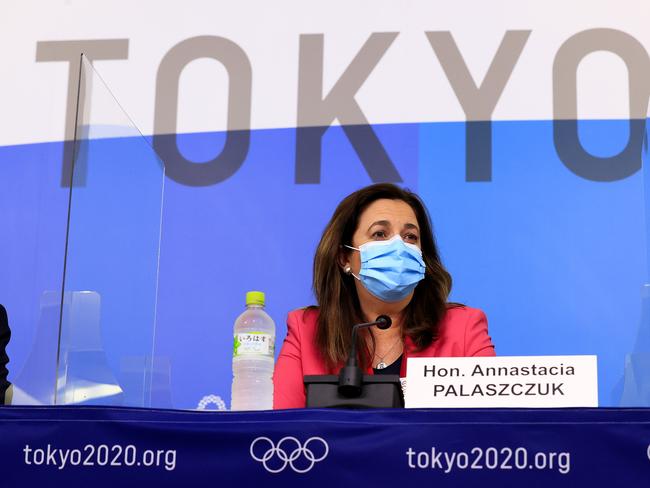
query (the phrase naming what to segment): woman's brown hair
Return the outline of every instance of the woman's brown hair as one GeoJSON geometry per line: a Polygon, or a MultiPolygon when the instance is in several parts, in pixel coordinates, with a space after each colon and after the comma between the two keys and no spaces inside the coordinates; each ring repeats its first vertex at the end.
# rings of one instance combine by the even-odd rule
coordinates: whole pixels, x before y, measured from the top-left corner
{"type": "MultiPolygon", "coordinates": [[[[419,350],[425,348],[436,339],[440,322],[447,309],[447,299],[451,289],[452,279],[441,263],[428,213],[423,203],[415,193],[392,184],[382,183],[363,188],[346,197],[338,206],[324,231],[315,255],[313,269],[313,288],[319,307],[316,341],[318,349],[329,368],[333,369],[345,360],[350,347],[351,328],[353,324],[366,321],[361,310],[353,277],[344,273],[339,263],[339,257],[344,245],[351,245],[352,237],[357,228],[360,215],[371,203],[379,199],[403,200],[413,209],[420,227],[420,243],[426,267],[425,276],[415,289],[413,297],[403,313],[402,332],[404,336],[409,336],[419,350]]],[[[367,352],[359,358],[364,367],[369,363],[369,353],[364,342],[360,342],[358,350],[367,352]]]]}

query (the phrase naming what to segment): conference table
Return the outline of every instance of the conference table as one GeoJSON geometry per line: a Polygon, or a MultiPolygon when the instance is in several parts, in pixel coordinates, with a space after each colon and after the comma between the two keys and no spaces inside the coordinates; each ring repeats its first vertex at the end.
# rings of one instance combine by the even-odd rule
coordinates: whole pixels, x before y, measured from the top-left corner
{"type": "Polygon", "coordinates": [[[443,486],[550,486],[554,488],[586,486],[650,487],[650,409],[456,409],[332,410],[310,409],[251,412],[194,411],[78,406],[46,407],[0,407],[0,486],[43,486],[44,482],[61,486],[111,487],[122,486],[280,486],[366,487],[443,486]]]}

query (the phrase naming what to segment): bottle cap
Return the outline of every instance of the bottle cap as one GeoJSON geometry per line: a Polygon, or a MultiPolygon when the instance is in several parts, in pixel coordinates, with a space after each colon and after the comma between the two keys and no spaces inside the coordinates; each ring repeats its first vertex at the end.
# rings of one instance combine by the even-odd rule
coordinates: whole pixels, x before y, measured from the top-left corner
{"type": "Polygon", "coordinates": [[[250,291],[246,293],[246,306],[253,305],[258,305],[265,306],[265,296],[264,292],[256,291],[250,291]]]}

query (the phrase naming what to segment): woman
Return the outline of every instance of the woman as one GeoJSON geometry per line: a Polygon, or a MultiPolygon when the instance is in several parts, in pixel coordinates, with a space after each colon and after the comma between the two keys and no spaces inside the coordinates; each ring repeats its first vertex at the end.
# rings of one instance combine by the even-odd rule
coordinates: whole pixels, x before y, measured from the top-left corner
{"type": "Polygon", "coordinates": [[[366,328],[359,338],[360,363],[368,374],[398,374],[405,378],[407,357],[468,356],[494,356],[494,347],[488,334],[486,317],[482,311],[447,302],[452,279],[441,263],[427,212],[417,195],[391,184],[377,184],[362,189],[346,197],[339,205],[324,232],[314,257],[313,286],[318,306],[289,312],[287,335],[279,355],[274,374],[274,408],[302,408],[306,403],[303,381],[303,375],[336,374],[346,359],[353,324],[372,321],[382,314],[390,315],[393,326],[386,330],[366,328]]]}

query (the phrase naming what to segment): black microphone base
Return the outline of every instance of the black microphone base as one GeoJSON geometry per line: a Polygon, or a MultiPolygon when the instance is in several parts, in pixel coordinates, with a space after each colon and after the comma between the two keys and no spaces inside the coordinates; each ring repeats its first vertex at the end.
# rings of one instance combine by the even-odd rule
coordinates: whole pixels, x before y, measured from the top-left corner
{"type": "Polygon", "coordinates": [[[403,408],[404,404],[399,375],[363,375],[361,392],[358,396],[350,397],[343,396],[339,391],[339,375],[309,375],[304,377],[307,399],[306,408],[403,408]]]}

